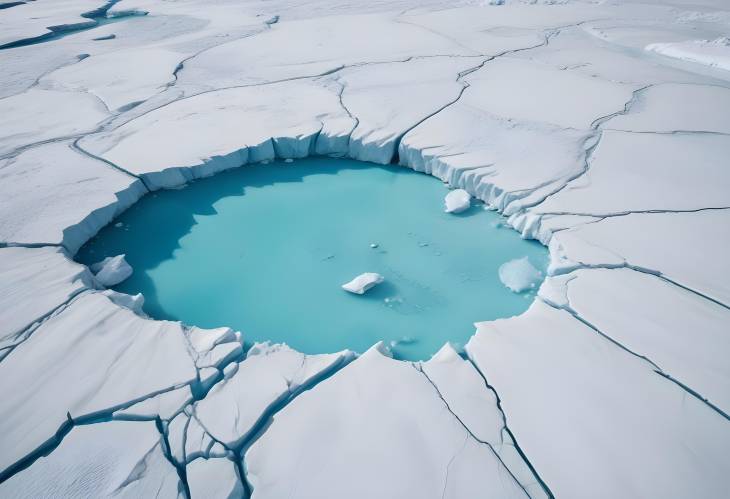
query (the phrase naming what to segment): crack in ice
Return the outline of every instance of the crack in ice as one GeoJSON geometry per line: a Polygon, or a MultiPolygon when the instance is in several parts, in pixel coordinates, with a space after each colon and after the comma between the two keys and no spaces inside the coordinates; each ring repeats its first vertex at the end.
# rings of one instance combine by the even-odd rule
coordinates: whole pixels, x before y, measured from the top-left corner
{"type": "MultiPolygon", "coordinates": [[[[586,326],[624,351],[648,363],[652,368],[655,373],[675,383],[688,393],[695,397],[725,418],[730,420],[730,415],[712,403],[705,397],[695,390],[686,385],[668,373],[659,365],[648,357],[629,348],[601,330],[596,326],[582,316],[572,307],[568,293],[569,285],[575,276],[567,280],[565,284],[565,305],[556,303],[545,296],[538,295],[539,299],[551,307],[569,313],[572,317],[586,326]]],[[[585,269],[610,269],[627,268],[639,272],[643,271],[627,265],[614,267],[602,266],[587,266],[581,268],[585,269]]],[[[642,272],[661,278],[662,275],[647,271],[642,272]]],[[[676,284],[669,280],[663,279],[672,284],[676,284]]],[[[576,272],[574,270],[569,273],[576,272]]],[[[684,289],[688,289],[681,286],[684,289]]]]}

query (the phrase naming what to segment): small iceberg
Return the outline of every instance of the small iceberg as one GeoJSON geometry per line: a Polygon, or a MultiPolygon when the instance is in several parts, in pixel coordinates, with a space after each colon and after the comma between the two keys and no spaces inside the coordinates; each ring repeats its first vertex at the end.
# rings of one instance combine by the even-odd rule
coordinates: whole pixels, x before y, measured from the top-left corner
{"type": "Polygon", "coordinates": [[[468,192],[462,189],[457,189],[452,191],[451,191],[446,195],[444,200],[445,206],[445,211],[448,213],[459,213],[469,209],[470,205],[471,197],[468,192]]]}
{"type": "Polygon", "coordinates": [[[361,295],[376,285],[382,283],[384,280],[383,276],[377,273],[367,272],[369,273],[364,273],[356,277],[346,284],[342,285],[342,289],[352,293],[361,295]]]}
{"type": "Polygon", "coordinates": [[[133,271],[132,267],[126,262],[124,253],[113,257],[108,257],[101,261],[90,266],[91,271],[95,273],[96,280],[105,287],[110,287],[122,282],[132,275],[133,271]]]}
{"type": "Polygon", "coordinates": [[[534,289],[542,278],[542,273],[529,262],[528,257],[515,259],[505,263],[500,266],[498,272],[500,280],[507,288],[516,293],[520,293],[529,289],[534,289]]]}

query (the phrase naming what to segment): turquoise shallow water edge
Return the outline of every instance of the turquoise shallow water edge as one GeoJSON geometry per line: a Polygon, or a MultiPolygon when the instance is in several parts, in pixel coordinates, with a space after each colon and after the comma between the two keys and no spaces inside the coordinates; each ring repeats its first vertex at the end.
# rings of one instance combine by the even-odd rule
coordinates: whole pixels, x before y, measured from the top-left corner
{"type": "Polygon", "coordinates": [[[447,341],[461,345],[474,333],[474,322],[512,316],[525,311],[534,298],[534,291],[515,295],[499,281],[498,266],[512,259],[528,256],[531,263],[544,272],[548,261],[547,250],[537,242],[523,240],[515,230],[501,226],[501,217],[476,203],[466,212],[455,216],[443,212],[443,199],[448,190],[438,179],[398,166],[383,166],[342,159],[310,158],[289,163],[277,162],[266,165],[250,165],[194,182],[182,189],[149,193],[82,248],[76,258],[86,265],[123,252],[134,269],[132,277],[114,288],[120,292],[145,294],[145,311],[154,318],[178,320],[202,327],[228,326],[242,331],[247,343],[266,340],[283,342],[304,353],[326,353],[348,348],[361,353],[381,339],[391,346],[397,359],[426,360],[447,341]],[[362,296],[349,294],[339,287],[362,272],[379,272],[386,281],[362,296]]]}

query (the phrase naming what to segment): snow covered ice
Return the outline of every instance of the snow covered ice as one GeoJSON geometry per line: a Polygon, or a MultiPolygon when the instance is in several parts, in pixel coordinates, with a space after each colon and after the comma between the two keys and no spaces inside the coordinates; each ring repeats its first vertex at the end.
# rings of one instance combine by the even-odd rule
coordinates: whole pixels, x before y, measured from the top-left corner
{"type": "Polygon", "coordinates": [[[711,40],[692,40],[680,42],[660,43],[650,44],[646,46],[646,50],[655,52],[662,55],[701,64],[726,70],[730,70],[730,37],[724,36],[711,40]]]}
{"type": "MultiPolygon", "coordinates": [[[[455,499],[480,497],[635,498],[729,497],[730,493],[730,339],[730,230],[730,6],[726,0],[496,1],[395,0],[391,2],[204,0],[25,0],[3,3],[0,12],[0,406],[0,497],[320,498],[455,499]],[[498,277],[530,307],[521,315],[490,321],[474,316],[475,330],[461,354],[448,343],[427,361],[395,360],[382,342],[362,351],[303,353],[281,343],[254,341],[225,324],[185,324],[146,315],[142,307],[156,298],[110,290],[134,272],[122,254],[89,267],[74,260],[80,248],[142,198],[241,166],[289,161],[288,170],[299,169],[307,156],[329,156],[404,167],[436,177],[452,188],[444,200],[446,212],[462,212],[473,198],[504,217],[504,228],[546,246],[551,260],[545,276],[518,253],[502,267],[498,277]]],[[[388,307],[380,295],[397,277],[381,270],[389,279],[370,294],[350,299],[388,307]]],[[[375,233],[359,243],[371,255],[394,249],[375,233]]],[[[344,286],[361,294],[383,277],[366,273],[344,286]]],[[[449,290],[431,290],[447,301],[449,290]]],[[[472,211],[448,221],[462,223],[472,211]]]]}

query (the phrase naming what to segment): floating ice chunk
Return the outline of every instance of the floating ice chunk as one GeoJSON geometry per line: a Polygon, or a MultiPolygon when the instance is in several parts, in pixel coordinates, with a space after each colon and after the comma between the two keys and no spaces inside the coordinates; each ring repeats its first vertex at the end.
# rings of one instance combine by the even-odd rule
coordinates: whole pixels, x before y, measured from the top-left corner
{"type": "Polygon", "coordinates": [[[349,292],[362,295],[371,288],[378,284],[382,283],[384,280],[383,276],[377,273],[368,272],[360,275],[342,286],[343,289],[349,292]]]}
{"type": "Polygon", "coordinates": [[[516,293],[520,293],[529,289],[536,287],[542,277],[542,273],[529,262],[528,257],[521,258],[512,260],[501,265],[498,271],[499,277],[503,284],[512,291],[516,293]]]}
{"type": "Polygon", "coordinates": [[[446,195],[444,200],[445,204],[445,211],[448,213],[459,213],[467,210],[470,206],[470,201],[471,197],[468,192],[462,189],[458,189],[451,191],[446,195]]]}
{"type": "Polygon", "coordinates": [[[99,283],[107,287],[111,287],[124,281],[133,273],[132,267],[126,262],[124,253],[113,257],[108,257],[101,261],[90,266],[91,270],[95,273],[96,278],[99,283]]]}

